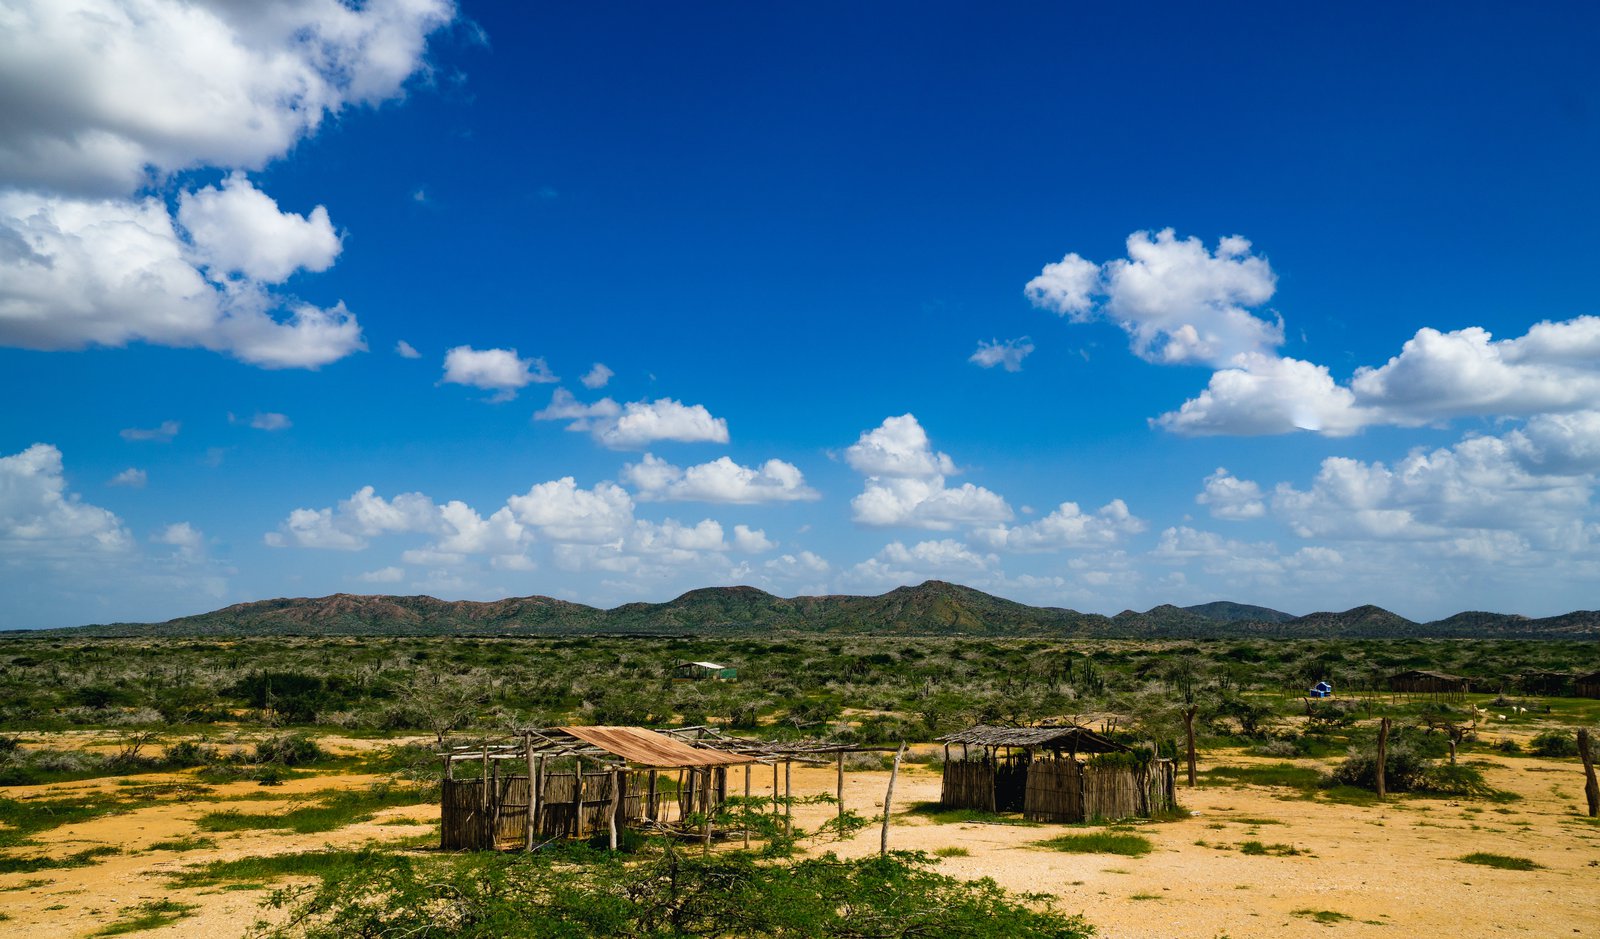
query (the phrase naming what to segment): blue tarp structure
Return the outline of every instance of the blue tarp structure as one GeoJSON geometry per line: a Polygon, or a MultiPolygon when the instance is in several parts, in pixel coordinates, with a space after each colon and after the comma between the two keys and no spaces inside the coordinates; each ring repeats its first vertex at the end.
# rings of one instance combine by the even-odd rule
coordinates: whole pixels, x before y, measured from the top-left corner
{"type": "Polygon", "coordinates": [[[1327,681],[1320,681],[1309,690],[1309,696],[1316,698],[1325,698],[1333,696],[1333,688],[1327,681]]]}

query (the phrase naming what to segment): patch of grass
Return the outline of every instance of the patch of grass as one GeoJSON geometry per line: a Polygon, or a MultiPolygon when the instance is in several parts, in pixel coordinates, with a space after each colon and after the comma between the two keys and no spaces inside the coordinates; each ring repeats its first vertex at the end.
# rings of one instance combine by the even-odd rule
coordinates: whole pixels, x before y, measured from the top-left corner
{"type": "Polygon", "coordinates": [[[47,878],[32,878],[19,883],[7,886],[0,886],[0,892],[13,892],[33,889],[39,887],[48,885],[53,882],[47,878]]]}
{"type": "Polygon", "coordinates": [[[1507,870],[1529,871],[1543,869],[1543,866],[1529,859],[1486,852],[1477,852],[1457,858],[1461,862],[1507,870]]]}
{"type": "Polygon", "coordinates": [[[1149,893],[1136,893],[1128,897],[1128,899],[1138,901],[1155,900],[1159,900],[1163,899],[1162,895],[1149,893]]]}
{"type": "Polygon", "coordinates": [[[128,911],[119,919],[91,935],[96,937],[118,935],[158,928],[175,922],[191,914],[199,906],[165,899],[145,902],[128,911]]]}
{"type": "Polygon", "coordinates": [[[1327,801],[1350,805],[1369,805],[1376,804],[1378,800],[1375,792],[1354,786],[1340,785],[1329,787],[1321,790],[1321,794],[1327,801]]]}
{"type": "Polygon", "coordinates": [[[1305,908],[1292,911],[1292,915],[1308,918],[1323,924],[1330,925],[1353,920],[1352,916],[1329,910],[1316,910],[1305,908]]]}
{"type": "Polygon", "coordinates": [[[1238,784],[1290,788],[1301,790],[1315,789],[1320,782],[1321,774],[1317,769],[1285,762],[1272,764],[1215,767],[1205,772],[1206,781],[1211,783],[1224,782],[1238,784]]]}
{"type": "Polygon", "coordinates": [[[1266,844],[1258,840],[1244,841],[1239,845],[1239,849],[1244,855],[1259,856],[1298,856],[1302,853],[1291,845],[1278,843],[1274,844],[1266,844]]]}
{"type": "Polygon", "coordinates": [[[249,885],[249,889],[290,876],[315,876],[334,879],[353,873],[356,860],[367,855],[358,851],[308,851],[262,857],[252,857],[193,866],[183,871],[169,875],[170,885],[180,888],[206,887],[234,883],[249,885]]]}
{"type": "Polygon", "coordinates": [[[8,856],[0,857],[0,874],[15,873],[28,873],[46,870],[83,867],[93,865],[97,858],[121,853],[120,849],[108,846],[100,846],[57,858],[39,855],[22,857],[8,856]]]}
{"type": "Polygon", "coordinates": [[[285,829],[304,834],[324,832],[371,819],[376,812],[385,808],[416,804],[424,797],[419,790],[378,785],[366,790],[337,792],[317,804],[275,813],[248,813],[232,810],[209,813],[197,819],[197,827],[208,832],[285,829]]]}
{"type": "Polygon", "coordinates": [[[1038,842],[1039,846],[1070,853],[1111,854],[1132,857],[1141,857],[1151,852],[1154,846],[1150,838],[1134,834],[1100,832],[1069,834],[1038,842]]]}
{"type": "Polygon", "coordinates": [[[966,848],[950,846],[951,847],[942,847],[934,850],[934,855],[940,857],[966,857],[970,856],[970,851],[966,848]]]}
{"type": "Polygon", "coordinates": [[[913,804],[906,810],[906,814],[928,819],[936,824],[976,823],[983,824],[1000,824],[1024,827],[1041,827],[1039,823],[1026,820],[1019,814],[994,813],[973,809],[946,809],[938,801],[927,801],[913,804]]]}
{"type": "Polygon", "coordinates": [[[1281,820],[1261,817],[1237,817],[1228,819],[1228,821],[1241,825],[1251,826],[1282,825],[1287,824],[1281,820]]]}
{"type": "Polygon", "coordinates": [[[97,797],[15,800],[0,797],[0,823],[5,826],[0,832],[0,848],[24,844],[33,835],[59,826],[83,822],[129,808],[129,804],[120,800],[97,797]]]}
{"type": "Polygon", "coordinates": [[[158,851],[182,852],[213,848],[217,847],[217,842],[213,839],[201,837],[183,837],[175,839],[151,843],[147,850],[158,851]]]}

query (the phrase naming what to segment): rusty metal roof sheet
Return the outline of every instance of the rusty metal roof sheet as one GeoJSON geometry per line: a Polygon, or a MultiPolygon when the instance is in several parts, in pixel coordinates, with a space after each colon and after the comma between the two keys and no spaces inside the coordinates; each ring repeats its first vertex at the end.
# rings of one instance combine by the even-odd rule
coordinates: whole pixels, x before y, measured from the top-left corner
{"type": "Polygon", "coordinates": [[[755,757],[693,746],[681,740],[642,728],[619,726],[556,727],[560,731],[639,766],[657,768],[743,764],[757,762],[755,757]]]}

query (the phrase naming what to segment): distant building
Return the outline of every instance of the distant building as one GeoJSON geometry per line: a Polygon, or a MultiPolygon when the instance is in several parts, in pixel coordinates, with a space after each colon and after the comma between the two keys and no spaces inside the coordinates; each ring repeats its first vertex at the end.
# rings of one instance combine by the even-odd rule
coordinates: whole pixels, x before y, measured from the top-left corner
{"type": "Polygon", "coordinates": [[[1516,677],[1515,684],[1518,690],[1525,694],[1543,696],[1566,696],[1572,694],[1574,685],[1574,677],[1571,673],[1551,671],[1526,671],[1516,677]]]}
{"type": "Polygon", "coordinates": [[[1470,691],[1470,681],[1466,678],[1435,671],[1423,670],[1411,670],[1391,676],[1388,680],[1389,689],[1394,692],[1434,694],[1463,694],[1470,691]]]}
{"type": "Polygon", "coordinates": [[[694,661],[681,663],[674,667],[671,678],[676,681],[731,680],[736,680],[739,675],[736,668],[712,662],[694,661]]]}
{"type": "Polygon", "coordinates": [[[1326,698],[1333,697],[1333,689],[1330,683],[1324,681],[1320,681],[1309,690],[1309,696],[1315,698],[1326,698]]]}
{"type": "Polygon", "coordinates": [[[1600,670],[1584,675],[1578,676],[1574,682],[1576,694],[1581,697],[1600,699],[1600,670]]]}

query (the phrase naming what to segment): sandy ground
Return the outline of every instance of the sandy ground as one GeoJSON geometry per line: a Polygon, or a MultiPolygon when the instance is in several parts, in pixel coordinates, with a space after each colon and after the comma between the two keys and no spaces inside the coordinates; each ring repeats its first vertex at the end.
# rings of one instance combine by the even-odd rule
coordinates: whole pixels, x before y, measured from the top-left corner
{"type": "MultiPolygon", "coordinates": [[[[1055,894],[1063,910],[1082,913],[1110,939],[1322,936],[1328,928],[1353,936],[1517,936],[1600,935],[1600,828],[1579,818],[1583,776],[1574,762],[1490,757],[1489,782],[1524,796],[1518,803],[1407,799],[1380,806],[1353,806],[1287,797],[1282,789],[1207,786],[1178,793],[1191,818],[1137,827],[1156,847],[1144,858],[1059,853],[1032,844],[1071,829],[1060,826],[939,824],[918,815],[894,815],[890,847],[925,851],[958,846],[971,854],[942,860],[941,869],[958,877],[991,877],[1009,889],[1055,894]],[[1454,859],[1478,850],[1530,858],[1547,869],[1521,873],[1464,864],[1454,859]],[[1298,856],[1247,856],[1236,848],[1246,840],[1294,846],[1298,856]],[[1330,911],[1350,918],[1328,926],[1295,911],[1330,911]]],[[[269,790],[250,783],[224,784],[195,802],[171,802],[54,829],[39,838],[44,853],[65,854],[106,843],[124,850],[90,867],[0,876],[0,934],[43,939],[86,936],[142,901],[168,898],[200,905],[196,913],[152,934],[167,937],[239,937],[260,915],[261,890],[170,890],[163,875],[189,864],[407,837],[437,829],[379,824],[400,816],[436,822],[437,806],[422,805],[385,811],[372,821],[321,834],[250,832],[214,834],[215,848],[177,852],[148,850],[152,842],[197,834],[194,819],[222,807],[256,811],[319,790],[367,785],[373,776],[323,776],[291,780],[269,790]]],[[[846,778],[846,806],[864,815],[880,813],[888,772],[850,772],[846,778]]],[[[926,767],[908,764],[896,785],[896,809],[939,798],[939,775],[926,767]]],[[[0,790],[8,798],[28,798],[116,788],[115,780],[0,790]]],[[[880,830],[875,826],[847,841],[815,844],[811,850],[857,857],[877,850],[880,830]]],[[[834,791],[833,768],[794,768],[795,795],[834,791]]],[[[798,805],[795,824],[812,830],[835,810],[830,805],[798,805]]],[[[757,770],[753,794],[770,794],[770,774],[757,770]]],[[[1252,762],[1247,756],[1218,755],[1212,764],[1252,762]]],[[[138,782],[171,782],[182,777],[151,774],[138,782]]]]}

